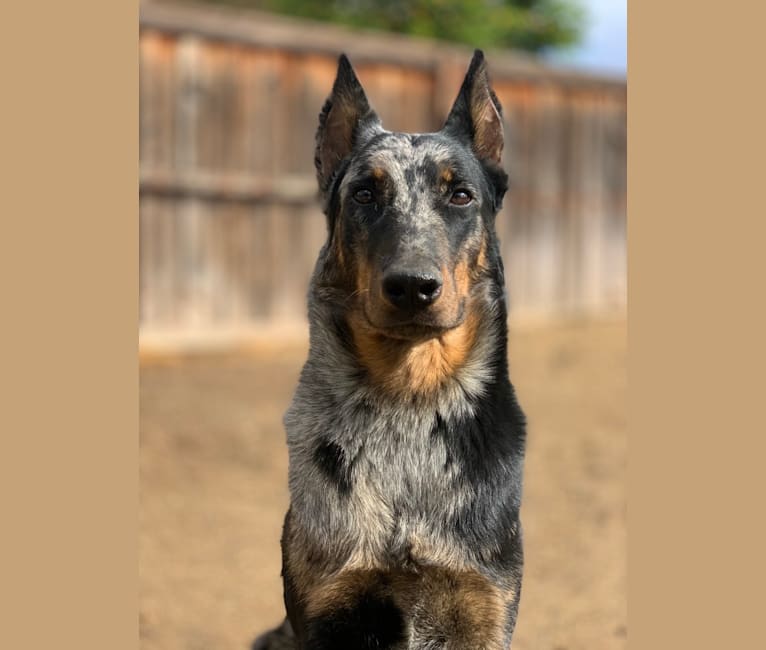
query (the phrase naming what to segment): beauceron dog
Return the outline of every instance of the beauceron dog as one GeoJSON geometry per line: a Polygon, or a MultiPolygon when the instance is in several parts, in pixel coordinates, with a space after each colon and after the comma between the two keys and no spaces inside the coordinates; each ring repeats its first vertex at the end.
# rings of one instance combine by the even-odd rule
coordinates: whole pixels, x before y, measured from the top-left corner
{"type": "Polygon", "coordinates": [[[525,421],[509,379],[504,275],[494,223],[508,184],[502,167],[503,125],[500,104],[490,86],[483,54],[477,50],[444,127],[436,133],[412,134],[384,131],[347,58],[341,55],[334,87],[320,114],[314,161],[329,234],[316,264],[309,293],[310,351],[285,420],[289,453],[290,504],[282,536],[285,623],[255,641],[254,648],[326,649],[497,650],[509,648],[517,614],[523,565],[520,508],[525,421]]]}

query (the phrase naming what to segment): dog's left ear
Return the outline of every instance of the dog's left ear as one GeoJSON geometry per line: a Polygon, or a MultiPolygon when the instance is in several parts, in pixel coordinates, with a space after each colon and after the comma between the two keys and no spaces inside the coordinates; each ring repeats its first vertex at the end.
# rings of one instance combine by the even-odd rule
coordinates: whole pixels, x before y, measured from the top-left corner
{"type": "Polygon", "coordinates": [[[471,142],[473,149],[479,159],[488,159],[500,165],[504,142],[503,131],[502,108],[490,85],[484,56],[482,50],[476,50],[456,100],[442,130],[471,142]]]}

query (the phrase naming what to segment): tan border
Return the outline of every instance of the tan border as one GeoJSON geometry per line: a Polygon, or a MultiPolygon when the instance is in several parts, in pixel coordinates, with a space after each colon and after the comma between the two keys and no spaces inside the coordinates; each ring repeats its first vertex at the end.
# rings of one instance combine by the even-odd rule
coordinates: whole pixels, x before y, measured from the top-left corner
{"type": "Polygon", "coordinates": [[[629,212],[629,647],[638,650],[766,647],[762,627],[763,485],[763,339],[766,328],[763,315],[764,274],[764,132],[763,45],[763,7],[759,17],[742,2],[727,6],[688,1],[681,3],[635,0],[629,2],[629,212]]]}
{"type": "MultiPolygon", "coordinates": [[[[16,4],[3,15],[3,151],[5,179],[0,208],[2,219],[3,366],[6,380],[0,427],[2,433],[3,586],[6,596],[0,646],[11,648],[136,648],[136,477],[137,471],[136,276],[137,152],[136,3],[16,4]]],[[[630,325],[630,648],[752,648],[760,646],[762,487],[762,410],[763,314],[763,232],[756,232],[751,220],[763,224],[762,83],[761,21],[738,6],[636,1],[630,3],[629,139],[630,325]]]]}
{"type": "Polygon", "coordinates": [[[3,10],[0,65],[3,79],[0,157],[4,159],[1,199],[2,367],[6,376],[0,410],[2,505],[2,553],[0,581],[4,592],[0,648],[124,649],[137,647],[137,176],[138,142],[137,59],[138,3],[70,2],[54,3],[9,3],[3,10]]]}

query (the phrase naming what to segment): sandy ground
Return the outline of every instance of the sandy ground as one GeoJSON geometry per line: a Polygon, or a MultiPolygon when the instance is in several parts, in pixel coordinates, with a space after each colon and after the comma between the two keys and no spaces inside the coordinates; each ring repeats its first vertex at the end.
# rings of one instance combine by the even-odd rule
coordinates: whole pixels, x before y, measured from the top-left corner
{"type": "MultiPolygon", "coordinates": [[[[290,399],[306,350],[299,344],[244,354],[142,362],[141,375],[140,637],[142,650],[245,650],[257,633],[282,619],[279,544],[280,529],[288,498],[286,487],[287,460],[281,417],[290,399]]],[[[622,650],[626,647],[625,486],[626,451],[625,378],[626,337],[624,324],[574,325],[511,333],[511,375],[530,423],[523,516],[526,553],[525,580],[513,650],[622,650]]]]}

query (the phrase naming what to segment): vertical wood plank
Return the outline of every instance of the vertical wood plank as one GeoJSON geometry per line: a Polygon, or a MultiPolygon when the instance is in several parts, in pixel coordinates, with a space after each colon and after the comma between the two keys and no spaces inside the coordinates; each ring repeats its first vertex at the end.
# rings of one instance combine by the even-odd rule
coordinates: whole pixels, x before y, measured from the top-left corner
{"type": "Polygon", "coordinates": [[[249,311],[250,317],[254,322],[266,322],[271,315],[271,288],[274,284],[272,259],[273,243],[271,232],[271,216],[272,208],[268,205],[260,205],[253,208],[249,213],[249,234],[248,239],[250,263],[250,273],[249,277],[250,295],[249,311]]]}

